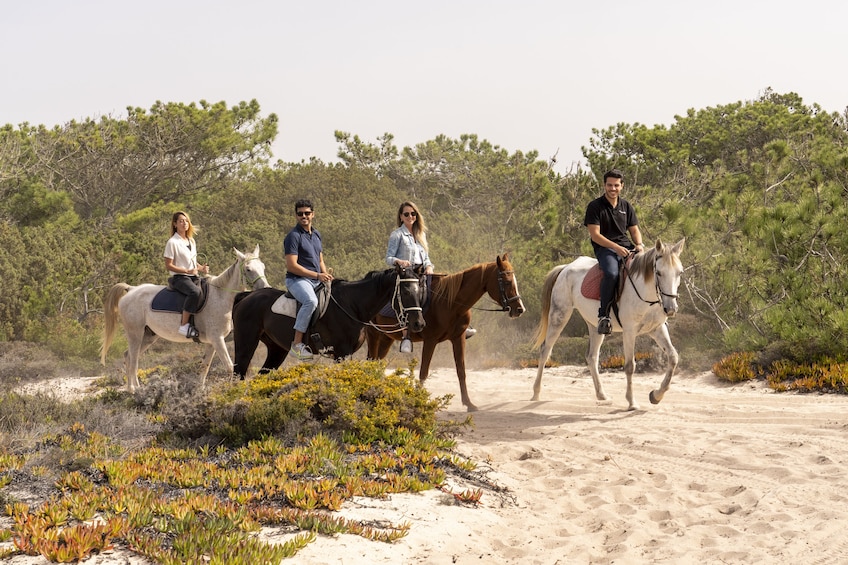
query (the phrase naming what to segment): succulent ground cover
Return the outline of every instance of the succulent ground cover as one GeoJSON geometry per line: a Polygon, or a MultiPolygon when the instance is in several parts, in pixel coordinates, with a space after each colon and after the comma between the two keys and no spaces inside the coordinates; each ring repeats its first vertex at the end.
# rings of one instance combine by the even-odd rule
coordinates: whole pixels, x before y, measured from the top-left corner
{"type": "Polygon", "coordinates": [[[474,463],[456,452],[453,437],[471,421],[453,422],[435,417],[450,398],[433,398],[411,377],[412,369],[387,374],[383,363],[351,361],[332,365],[303,364],[241,382],[221,382],[194,394],[174,381],[168,369],[159,367],[142,375],[146,393],[131,395],[108,385],[102,394],[66,405],[48,397],[5,392],[0,399],[0,413],[9,414],[0,424],[0,512],[0,558],[16,554],[41,555],[52,562],[76,562],[118,545],[158,563],[278,563],[322,535],[353,534],[378,542],[391,542],[406,536],[410,523],[371,525],[334,515],[352,497],[380,497],[437,488],[450,492],[457,503],[475,505],[486,490],[503,493],[474,463]],[[270,544],[256,534],[265,526],[292,533],[285,543],[270,544]],[[460,477],[469,488],[453,493],[446,483],[447,476],[460,477]],[[32,414],[43,422],[53,420],[53,425],[34,425],[32,414]],[[128,425],[139,431],[135,435],[124,428],[128,425]]]}

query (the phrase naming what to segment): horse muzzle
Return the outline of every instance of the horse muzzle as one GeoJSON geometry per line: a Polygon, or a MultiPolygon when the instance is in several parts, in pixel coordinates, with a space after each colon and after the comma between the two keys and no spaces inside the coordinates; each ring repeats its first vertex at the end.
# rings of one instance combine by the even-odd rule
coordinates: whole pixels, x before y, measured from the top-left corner
{"type": "Polygon", "coordinates": [[[410,311],[408,314],[407,325],[409,329],[413,332],[420,332],[425,328],[426,324],[422,312],[419,310],[415,311],[410,311]]]}
{"type": "Polygon", "coordinates": [[[671,318],[675,316],[678,310],[678,306],[676,302],[676,300],[674,303],[668,306],[663,305],[663,308],[665,313],[667,317],[671,318]]]}
{"type": "Polygon", "coordinates": [[[522,300],[519,297],[517,301],[510,302],[509,307],[509,318],[516,318],[520,316],[525,312],[525,308],[522,300]]]}

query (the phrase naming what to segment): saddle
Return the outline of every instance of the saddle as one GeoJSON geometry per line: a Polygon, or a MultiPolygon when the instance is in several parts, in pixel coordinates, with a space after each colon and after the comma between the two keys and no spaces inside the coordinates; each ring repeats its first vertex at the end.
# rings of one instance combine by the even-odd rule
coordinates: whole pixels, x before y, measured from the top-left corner
{"type": "MultiPolygon", "coordinates": [[[[151,303],[151,310],[156,311],[171,312],[182,313],[185,301],[185,295],[176,290],[171,287],[171,278],[168,278],[168,285],[156,294],[151,303]]],[[[197,312],[201,312],[206,303],[208,294],[208,281],[206,277],[202,277],[198,280],[201,291],[197,312]]]]}
{"type": "MultiPolygon", "coordinates": [[[[600,289],[603,273],[597,264],[588,271],[584,278],[581,287],[581,294],[586,298],[594,300],[600,300],[600,289]]],[[[630,255],[626,261],[620,262],[618,278],[618,284],[612,300],[611,307],[617,312],[618,303],[624,287],[624,283],[628,274],[628,270],[634,256],[630,255]]]]}
{"type": "MultiPolygon", "coordinates": [[[[271,309],[273,313],[295,318],[301,306],[288,290],[272,304],[271,309]]],[[[314,325],[325,313],[330,301],[331,285],[328,283],[320,283],[315,289],[316,294],[318,301],[318,305],[309,322],[310,327],[314,325]]]]}

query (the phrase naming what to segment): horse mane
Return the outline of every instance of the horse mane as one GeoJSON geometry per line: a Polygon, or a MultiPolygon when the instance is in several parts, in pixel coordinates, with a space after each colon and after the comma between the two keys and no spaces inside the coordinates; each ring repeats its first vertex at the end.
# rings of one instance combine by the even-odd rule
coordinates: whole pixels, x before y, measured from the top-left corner
{"type": "Polygon", "coordinates": [[[641,253],[636,254],[631,263],[630,268],[631,272],[641,274],[646,282],[651,282],[654,276],[654,271],[655,261],[658,255],[663,255],[671,253],[670,246],[663,242],[659,252],[656,247],[652,247],[648,250],[641,253]]]}
{"type": "Polygon", "coordinates": [[[439,286],[433,290],[433,297],[444,300],[449,304],[453,304],[460,289],[465,276],[472,276],[474,271],[480,271],[481,285],[483,286],[486,269],[493,263],[479,263],[454,274],[441,275],[437,275],[439,279],[439,286]]]}
{"type": "Polygon", "coordinates": [[[341,283],[350,284],[365,283],[374,279],[381,279],[390,276],[395,272],[394,269],[389,269],[385,270],[375,270],[367,272],[361,280],[350,281],[345,279],[335,278],[332,283],[334,289],[336,284],[341,283]]]}
{"type": "MultiPolygon", "coordinates": [[[[209,278],[209,283],[213,286],[218,286],[218,281],[222,281],[227,280],[231,277],[234,270],[238,268],[240,261],[237,261],[228,267],[220,274],[209,278]]],[[[246,262],[254,256],[248,255],[244,257],[246,262]]]]}

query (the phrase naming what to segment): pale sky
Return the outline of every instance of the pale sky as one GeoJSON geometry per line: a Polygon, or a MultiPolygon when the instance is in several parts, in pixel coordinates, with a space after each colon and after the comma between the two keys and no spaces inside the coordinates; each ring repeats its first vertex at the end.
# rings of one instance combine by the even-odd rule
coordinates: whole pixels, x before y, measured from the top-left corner
{"type": "Polygon", "coordinates": [[[769,86],[779,93],[796,92],[809,105],[817,103],[828,112],[842,112],[848,105],[848,75],[846,71],[848,3],[831,0],[786,1],[712,0],[691,8],[686,1],[535,0],[429,0],[425,2],[370,0],[226,1],[220,0],[0,0],[0,124],[58,124],[106,115],[125,117],[127,106],[149,108],[156,102],[225,101],[228,106],[256,98],[265,117],[272,112],[280,117],[279,133],[273,148],[275,159],[297,162],[315,156],[327,162],[336,162],[335,130],[346,131],[374,144],[383,133],[392,133],[399,148],[424,142],[442,134],[455,139],[468,132],[512,152],[537,150],[544,160],[558,152],[557,170],[564,172],[582,159],[581,146],[588,145],[592,128],[604,129],[617,123],[668,124],[687,111],[755,99],[769,86]]]}

